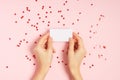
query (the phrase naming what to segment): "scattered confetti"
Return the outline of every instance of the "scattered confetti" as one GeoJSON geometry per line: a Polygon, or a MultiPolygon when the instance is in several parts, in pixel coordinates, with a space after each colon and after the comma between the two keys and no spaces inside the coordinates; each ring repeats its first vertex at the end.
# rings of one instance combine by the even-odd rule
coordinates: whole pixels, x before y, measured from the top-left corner
{"type": "Polygon", "coordinates": [[[106,49],[106,46],[103,46],[104,49],[106,49]]]}
{"type": "Polygon", "coordinates": [[[92,2],[90,5],[93,6],[92,2]]]}
{"type": "Polygon", "coordinates": [[[8,39],[11,40],[11,38],[8,39]]]}
{"type": "MultiPolygon", "coordinates": [[[[34,36],[30,34],[32,33],[32,30],[38,33],[38,37],[40,37],[43,35],[38,32],[42,32],[42,28],[47,28],[47,29],[56,27],[56,28],[60,26],[60,28],[72,27],[74,28],[79,27],[78,24],[81,26],[83,18],[82,18],[85,13],[82,9],[77,11],[76,13],[72,14],[71,18],[75,18],[74,20],[70,19],[67,15],[70,13],[73,13],[72,8],[68,6],[70,2],[71,1],[65,0],[61,3],[60,4],[62,5],[61,8],[58,8],[54,9],[54,6],[50,5],[43,4],[39,3],[39,0],[34,0],[34,3],[37,5],[35,6],[39,5],[39,11],[33,10],[33,8],[27,5],[20,11],[22,13],[14,12],[13,14],[16,20],[14,20],[14,23],[24,23],[24,21],[27,25],[26,28],[28,28],[28,31],[23,32],[23,34],[24,36],[20,39],[19,40],[17,44],[16,44],[18,48],[22,47],[22,45],[24,45],[28,46],[27,44],[32,42],[28,39],[28,37],[29,35],[34,36]],[[57,25],[58,26],[54,26],[55,22],[57,25]],[[52,20],[52,16],[53,18],[54,20],[52,20]],[[34,17],[35,19],[35,20],[33,19],[34,17]],[[66,25],[70,24],[69,25],[69,26],[66,25]],[[37,3],[39,4],[36,4],[37,3]],[[36,14],[33,14],[34,13],[36,14]]],[[[102,23],[100,22],[104,21],[105,15],[102,13],[100,13],[96,18],[96,23],[92,23],[88,26],[89,28],[88,32],[87,37],[91,43],[92,40],[97,38],[96,36],[99,32],[99,30],[101,26],[102,23]]],[[[98,50],[96,49],[102,50],[106,49],[106,45],[104,44],[99,44],[98,42],[98,44],[91,46],[91,50],[96,51],[98,50]]],[[[97,53],[97,56],[95,56],[99,59],[104,59],[105,61],[107,60],[106,56],[102,53],[97,53]]],[[[62,57],[58,56],[55,58],[59,61],[56,62],[59,63],[64,63],[65,66],[67,66],[67,64],[65,60],[59,60],[62,57]]],[[[89,52],[88,51],[88,56],[84,56],[84,58],[90,57],[95,53],[89,52]]],[[[32,58],[31,58],[27,55],[25,55],[25,57],[28,61],[32,62],[32,58]]],[[[87,5],[92,6],[91,8],[96,7],[93,5],[97,5],[93,3],[95,2],[91,2],[87,5]]],[[[60,52],[67,54],[67,53],[66,49],[64,49],[60,52]]],[[[89,68],[95,67],[93,66],[95,65],[94,63],[89,66],[89,68]]],[[[76,32],[77,34],[81,36],[81,32],[77,31],[76,32]]],[[[37,43],[37,41],[33,41],[32,43],[36,45],[37,43]]],[[[36,57],[37,56],[33,55],[33,59],[36,59],[36,57]]],[[[86,62],[84,62],[83,65],[87,66],[86,62]]],[[[54,51],[53,49],[53,53],[56,53],[55,49],[54,51]]],[[[77,2],[81,0],[76,0],[77,2]]],[[[36,65],[34,62],[33,65],[36,65]]],[[[9,39],[10,40],[11,40],[10,36],[9,39]]],[[[88,13],[89,15],[89,12],[85,12],[88,13]]],[[[82,29],[81,27],[79,28],[82,29]]],[[[82,34],[84,34],[83,32],[82,34]]],[[[51,66],[50,67],[51,69],[51,66]]]]}

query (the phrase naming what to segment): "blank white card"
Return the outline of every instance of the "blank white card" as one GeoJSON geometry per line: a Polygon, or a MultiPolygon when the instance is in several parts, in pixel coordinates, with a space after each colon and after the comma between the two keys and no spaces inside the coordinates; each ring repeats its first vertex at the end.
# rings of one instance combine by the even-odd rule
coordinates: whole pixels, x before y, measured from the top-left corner
{"type": "Polygon", "coordinates": [[[50,36],[52,37],[53,41],[66,41],[64,42],[69,41],[69,38],[72,37],[72,30],[70,29],[50,29],[50,36]]]}

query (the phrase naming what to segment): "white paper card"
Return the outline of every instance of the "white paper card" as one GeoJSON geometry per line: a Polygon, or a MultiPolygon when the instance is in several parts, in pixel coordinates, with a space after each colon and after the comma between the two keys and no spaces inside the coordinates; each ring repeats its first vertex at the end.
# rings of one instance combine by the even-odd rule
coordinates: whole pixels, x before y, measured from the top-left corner
{"type": "Polygon", "coordinates": [[[53,41],[69,41],[69,38],[72,37],[72,30],[70,29],[50,29],[50,35],[53,39],[53,41]]]}

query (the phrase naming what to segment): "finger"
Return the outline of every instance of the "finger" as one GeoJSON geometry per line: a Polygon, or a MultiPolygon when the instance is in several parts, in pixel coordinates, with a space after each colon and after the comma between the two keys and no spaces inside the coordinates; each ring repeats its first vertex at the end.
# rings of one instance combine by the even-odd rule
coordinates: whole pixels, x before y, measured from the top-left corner
{"type": "Polygon", "coordinates": [[[42,37],[41,38],[38,42],[38,46],[44,46],[47,41],[49,34],[48,32],[47,34],[46,34],[42,37]]]}
{"type": "Polygon", "coordinates": [[[53,42],[51,37],[49,36],[47,45],[47,47],[48,45],[47,50],[51,52],[53,51],[53,42]]]}
{"type": "Polygon", "coordinates": [[[82,39],[78,34],[74,33],[73,32],[73,36],[76,40],[78,45],[78,49],[83,48],[84,48],[83,40],[82,39]]]}
{"type": "Polygon", "coordinates": [[[68,54],[74,54],[74,40],[75,39],[71,38],[70,37],[69,42],[68,54]]]}

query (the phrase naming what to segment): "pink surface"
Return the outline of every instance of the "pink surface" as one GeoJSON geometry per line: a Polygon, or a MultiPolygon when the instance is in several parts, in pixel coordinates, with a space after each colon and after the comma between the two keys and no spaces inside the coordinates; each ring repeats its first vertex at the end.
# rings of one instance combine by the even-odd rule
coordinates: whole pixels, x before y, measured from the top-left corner
{"type": "MultiPolygon", "coordinates": [[[[35,1],[35,0],[0,0],[0,47],[1,51],[0,56],[0,80],[30,80],[33,74],[34,74],[35,66],[35,61],[33,57],[32,56],[32,48],[37,44],[35,44],[39,38],[40,34],[42,35],[43,34],[47,31],[52,28],[71,28],[83,38],[85,46],[87,50],[87,54],[80,68],[84,80],[120,80],[120,46],[119,48],[120,42],[120,35],[119,37],[120,31],[120,1],[118,0],[67,0],[69,1],[61,0],[43,0],[45,1],[39,0],[35,1]],[[29,8],[26,10],[27,6],[29,8]],[[20,46],[18,45],[21,44],[20,46]]],[[[50,70],[49,71],[45,79],[46,80],[70,80],[67,72],[68,72],[66,57],[66,51],[65,46],[67,46],[67,43],[54,43],[54,46],[56,50],[56,52],[54,55],[50,70]]]]}

